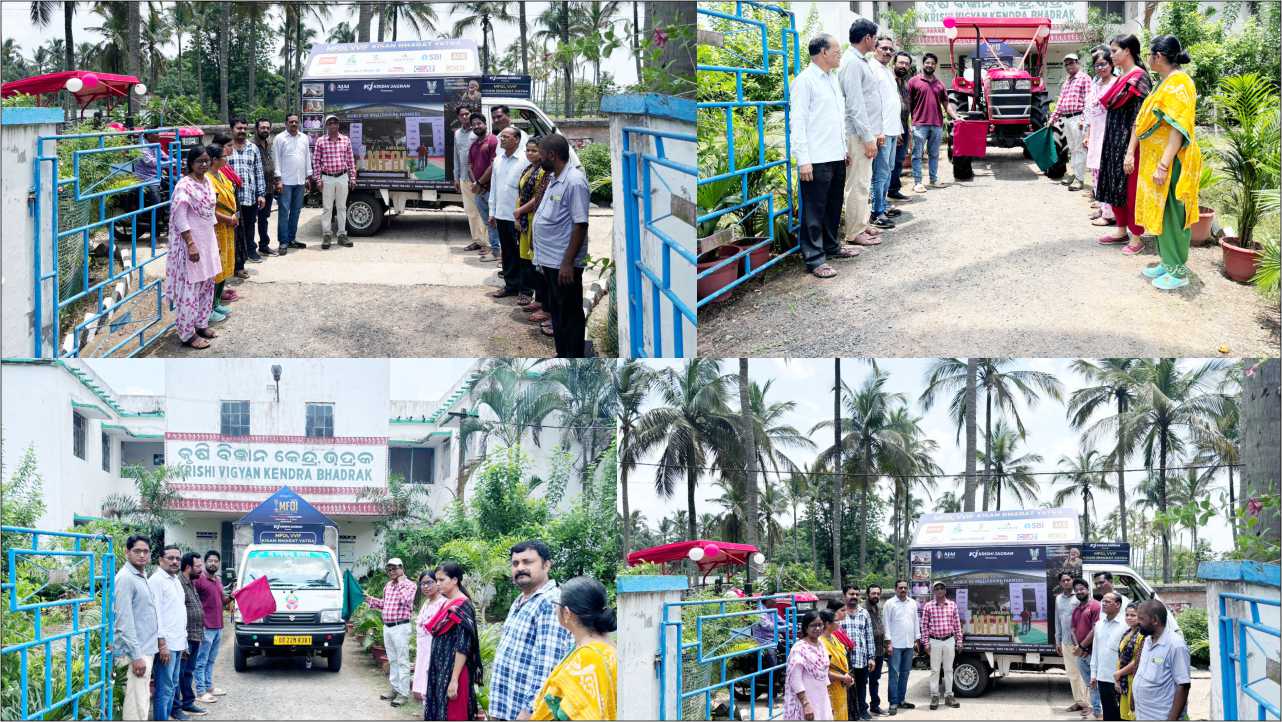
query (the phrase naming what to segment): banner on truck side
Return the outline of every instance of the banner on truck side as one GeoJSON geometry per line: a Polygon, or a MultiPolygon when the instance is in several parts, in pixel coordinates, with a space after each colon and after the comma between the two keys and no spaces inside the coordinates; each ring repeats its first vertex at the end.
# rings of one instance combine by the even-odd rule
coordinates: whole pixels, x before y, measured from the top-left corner
{"type": "Polygon", "coordinates": [[[962,513],[958,514],[923,514],[918,525],[913,547],[966,547],[986,545],[1019,544],[1024,545],[1077,543],[1080,539],[1080,523],[1076,511],[1065,508],[962,513]]]}
{"type": "Polygon", "coordinates": [[[380,78],[437,75],[446,76],[479,75],[481,71],[477,46],[474,40],[456,39],[409,41],[329,44],[315,44],[311,48],[303,80],[321,80],[335,78],[380,78]]]}

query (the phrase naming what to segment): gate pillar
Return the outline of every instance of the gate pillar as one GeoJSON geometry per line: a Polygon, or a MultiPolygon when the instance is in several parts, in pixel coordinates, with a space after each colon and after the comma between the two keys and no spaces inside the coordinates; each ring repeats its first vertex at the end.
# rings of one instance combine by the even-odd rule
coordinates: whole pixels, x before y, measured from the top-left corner
{"type": "MultiPolygon", "coordinates": [[[[676,627],[661,625],[666,603],[680,602],[683,592],[689,588],[685,576],[620,576],[616,583],[618,612],[618,678],[622,685],[626,679],[626,694],[620,694],[618,702],[618,718],[622,720],[680,719],[680,698],[676,675],[681,660],[679,635],[676,627]],[[666,679],[659,679],[659,669],[666,670],[666,679]],[[660,653],[667,657],[667,664],[660,664],[660,653]],[[660,641],[661,629],[668,638],[660,641]],[[660,714],[661,699],[666,714],[660,714]]],[[[669,609],[669,621],[680,614],[680,607],[669,609]]]]}
{"type": "MultiPolygon", "coordinates": [[[[5,108],[0,113],[0,138],[2,165],[0,192],[0,215],[4,220],[1,268],[3,268],[2,299],[4,311],[1,340],[4,357],[30,357],[35,349],[35,252],[33,242],[40,219],[36,217],[37,207],[48,213],[54,202],[52,182],[47,173],[41,180],[39,189],[34,188],[37,137],[55,135],[64,117],[62,108],[5,108]]],[[[42,349],[54,350],[53,307],[47,304],[41,308],[42,349]]],[[[53,245],[50,241],[41,254],[46,259],[51,257],[53,245]]]]}

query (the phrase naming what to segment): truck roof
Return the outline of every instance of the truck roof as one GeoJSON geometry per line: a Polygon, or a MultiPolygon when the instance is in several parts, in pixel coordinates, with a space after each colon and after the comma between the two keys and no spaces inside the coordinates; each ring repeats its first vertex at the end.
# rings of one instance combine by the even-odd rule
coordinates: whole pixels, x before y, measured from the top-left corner
{"type": "Polygon", "coordinates": [[[481,75],[478,50],[475,41],[463,38],[456,39],[358,43],[318,43],[311,47],[302,80],[307,81],[348,79],[456,77],[481,75]]]}
{"type": "Polygon", "coordinates": [[[932,548],[1022,545],[1075,544],[1081,542],[1080,526],[1077,513],[1073,509],[1061,507],[1055,508],[953,513],[929,513],[921,516],[911,547],[932,548]]]}

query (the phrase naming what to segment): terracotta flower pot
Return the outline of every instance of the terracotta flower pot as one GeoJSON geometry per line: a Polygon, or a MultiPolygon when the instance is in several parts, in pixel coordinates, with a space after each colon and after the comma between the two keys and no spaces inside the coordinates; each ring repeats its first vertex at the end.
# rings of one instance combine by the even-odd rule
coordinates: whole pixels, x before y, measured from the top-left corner
{"type": "Polygon", "coordinates": [[[1192,246],[1201,246],[1206,244],[1211,239],[1212,227],[1216,216],[1214,209],[1204,206],[1199,206],[1199,220],[1195,222],[1191,228],[1191,237],[1190,241],[1192,246]]]}
{"type": "MultiPolygon", "coordinates": [[[[751,266],[754,271],[758,269],[773,257],[771,244],[767,244],[749,253],[751,266]]],[[[741,252],[746,251],[755,245],[766,240],[764,237],[752,237],[750,238],[741,238],[733,244],[737,252],[741,252]]]]}
{"type": "MultiPolygon", "coordinates": [[[[700,299],[709,296],[738,279],[741,263],[732,263],[697,281],[697,292],[700,299]]],[[[697,266],[697,272],[700,273],[737,254],[741,250],[732,245],[727,245],[718,248],[701,256],[697,266]]],[[[731,294],[727,293],[720,296],[712,302],[714,303],[727,301],[731,294]]]]}
{"type": "Polygon", "coordinates": [[[1222,250],[1224,271],[1225,275],[1236,282],[1243,283],[1250,282],[1255,274],[1257,266],[1258,254],[1256,250],[1239,246],[1240,240],[1233,236],[1226,236],[1220,239],[1219,244],[1222,250]]]}

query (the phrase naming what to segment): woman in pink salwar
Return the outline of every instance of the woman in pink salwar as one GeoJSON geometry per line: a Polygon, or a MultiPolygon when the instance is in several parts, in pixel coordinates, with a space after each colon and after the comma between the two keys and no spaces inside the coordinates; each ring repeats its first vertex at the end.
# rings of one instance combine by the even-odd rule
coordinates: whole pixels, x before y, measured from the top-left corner
{"type": "MultiPolygon", "coordinates": [[[[1091,194],[1093,198],[1095,181],[1099,174],[1107,115],[1107,109],[1100,103],[1100,99],[1113,83],[1114,77],[1114,68],[1110,54],[1105,46],[1103,50],[1096,48],[1092,54],[1093,80],[1089,88],[1084,109],[1084,115],[1089,131],[1085,139],[1087,146],[1087,168],[1092,174],[1091,194]]],[[[1112,211],[1108,204],[1093,200],[1092,205],[1094,209],[1091,215],[1092,225],[1101,226],[1113,225],[1115,223],[1112,211]]]]}
{"type": "Polygon", "coordinates": [[[207,328],[215,278],[222,269],[215,229],[215,193],[204,177],[210,165],[209,155],[203,146],[198,146],[185,153],[185,172],[173,191],[171,206],[169,251],[166,260],[166,273],[163,291],[175,312],[175,322],[181,344],[196,349],[205,349],[217,334],[207,328]]]}
{"type": "Polygon", "coordinates": [[[790,720],[833,720],[833,713],[828,693],[829,675],[829,655],[820,639],[826,626],[818,611],[808,611],[802,616],[801,623],[802,634],[790,651],[787,662],[783,717],[790,720]]]}
{"type": "Polygon", "coordinates": [[[430,665],[432,640],[428,624],[447,601],[440,593],[439,586],[435,577],[435,568],[421,572],[418,581],[418,588],[421,604],[415,623],[416,635],[416,657],[414,665],[411,691],[415,700],[423,702],[426,689],[428,669],[430,665]]]}

